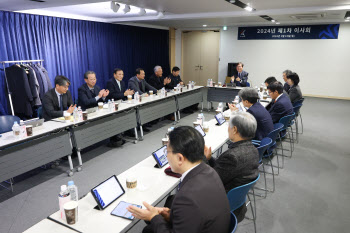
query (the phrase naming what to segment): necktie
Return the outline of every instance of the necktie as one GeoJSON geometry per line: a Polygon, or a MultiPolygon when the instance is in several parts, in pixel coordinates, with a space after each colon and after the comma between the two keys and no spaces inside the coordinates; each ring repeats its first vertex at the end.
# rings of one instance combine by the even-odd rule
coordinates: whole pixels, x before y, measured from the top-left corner
{"type": "Polygon", "coordinates": [[[90,89],[93,99],[94,97],[95,99],[96,95],[94,91],[94,89],[90,89]]]}
{"type": "Polygon", "coordinates": [[[139,87],[142,92],[142,84],[143,83],[139,82],[139,87]]]}
{"type": "Polygon", "coordinates": [[[60,110],[63,111],[63,98],[61,93],[60,98],[60,110]]]}
{"type": "Polygon", "coordinates": [[[178,192],[181,186],[182,181],[180,179],[180,181],[178,185],[177,190],[178,192]]]}

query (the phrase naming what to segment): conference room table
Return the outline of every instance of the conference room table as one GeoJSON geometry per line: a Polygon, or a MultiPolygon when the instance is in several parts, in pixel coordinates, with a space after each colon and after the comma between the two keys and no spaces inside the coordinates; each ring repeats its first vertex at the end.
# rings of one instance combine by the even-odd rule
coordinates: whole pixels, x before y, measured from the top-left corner
{"type": "MultiPolygon", "coordinates": [[[[59,210],[48,217],[48,218],[61,226],[64,225],[80,232],[110,232],[112,228],[114,232],[126,232],[140,220],[134,219],[133,221],[117,217],[110,214],[120,201],[141,205],[145,208],[142,203],[144,201],[152,205],[157,205],[173,191],[177,186],[179,182],[179,178],[172,177],[165,174],[164,171],[168,166],[167,165],[162,168],[156,168],[153,166],[157,163],[151,155],[134,166],[117,176],[126,193],[109,206],[104,210],[99,210],[95,209],[96,203],[91,193],[89,193],[79,200],[78,214],[79,213],[77,224],[71,225],[67,225],[66,220],[60,218],[59,210]],[[128,190],[126,187],[126,177],[137,177],[137,186],[136,190],[128,190]]],[[[218,151],[228,140],[227,122],[220,126],[216,125],[216,120],[212,118],[209,122],[209,131],[204,138],[207,146],[211,147],[213,152],[218,151]]],[[[39,232],[45,232],[45,227],[43,223],[38,223],[43,225],[39,232]]],[[[33,226],[36,230],[38,227],[33,226]]],[[[161,138],[158,139],[161,143],[161,138]]]]}

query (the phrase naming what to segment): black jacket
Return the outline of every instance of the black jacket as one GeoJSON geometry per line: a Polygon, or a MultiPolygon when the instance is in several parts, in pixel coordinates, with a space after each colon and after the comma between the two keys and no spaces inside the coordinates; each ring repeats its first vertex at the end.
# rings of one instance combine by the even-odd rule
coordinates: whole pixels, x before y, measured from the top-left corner
{"type": "Polygon", "coordinates": [[[256,132],[255,137],[254,139],[258,140],[262,140],[265,137],[272,131],[274,130],[274,128],[272,118],[269,112],[258,102],[254,104],[246,111],[252,114],[255,118],[257,122],[257,128],[256,132]]]}
{"type": "Polygon", "coordinates": [[[159,90],[163,88],[164,87],[168,88],[166,89],[170,89],[170,87],[168,85],[164,85],[164,77],[158,77],[154,74],[148,78],[147,82],[156,89],[159,90]]]}
{"type": "Polygon", "coordinates": [[[78,90],[78,106],[81,106],[82,110],[86,110],[88,108],[96,107],[98,104],[98,102],[103,102],[103,100],[101,97],[97,102],[95,98],[98,95],[100,91],[101,90],[99,86],[95,85],[94,88],[94,97],[93,95],[89,88],[87,84],[85,82],[78,90]]]}
{"type": "Polygon", "coordinates": [[[109,91],[108,99],[120,100],[120,99],[124,100],[128,97],[124,96],[124,94],[125,90],[126,92],[126,87],[124,81],[120,81],[121,90],[119,87],[115,78],[112,78],[107,81],[106,89],[110,90],[109,91]]]}
{"type": "Polygon", "coordinates": [[[60,109],[59,102],[57,95],[55,91],[55,88],[52,88],[52,89],[45,93],[42,103],[42,111],[43,117],[46,121],[63,116],[63,112],[64,111],[68,109],[73,103],[70,91],[68,90],[66,94],[63,94],[62,98],[63,110],[62,112],[60,109]]]}

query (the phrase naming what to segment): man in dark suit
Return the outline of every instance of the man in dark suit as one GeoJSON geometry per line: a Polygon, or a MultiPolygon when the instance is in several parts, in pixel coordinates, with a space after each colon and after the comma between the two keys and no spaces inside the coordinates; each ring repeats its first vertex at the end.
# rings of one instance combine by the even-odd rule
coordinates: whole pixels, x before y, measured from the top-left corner
{"type": "MultiPolygon", "coordinates": [[[[243,89],[238,93],[241,99],[242,99],[242,103],[249,113],[253,115],[257,122],[257,128],[254,139],[257,140],[261,140],[265,137],[272,131],[274,130],[273,122],[271,116],[264,106],[263,106],[258,102],[256,101],[260,98],[259,97],[257,90],[251,87],[248,87],[243,89]]],[[[234,110],[239,110],[233,105],[229,104],[230,109],[236,111],[234,110]]]]}
{"type": "Polygon", "coordinates": [[[50,89],[49,91],[45,93],[42,103],[42,110],[43,118],[47,121],[56,118],[64,116],[64,112],[72,114],[74,109],[76,105],[73,106],[73,102],[71,94],[69,90],[68,90],[70,83],[69,79],[61,75],[55,76],[55,88],[50,89]]]}
{"type": "Polygon", "coordinates": [[[283,71],[283,79],[285,83],[284,84],[283,89],[288,93],[289,90],[291,86],[288,84],[287,80],[287,76],[293,73],[292,71],[287,69],[288,70],[283,71]]]}
{"type": "MultiPolygon", "coordinates": [[[[265,81],[265,85],[266,87],[270,84],[277,81],[277,79],[275,77],[272,76],[268,77],[265,81]]],[[[284,95],[288,96],[288,93],[284,88],[283,93],[284,95]]]]}
{"type": "Polygon", "coordinates": [[[237,71],[238,72],[237,77],[233,76],[231,78],[231,83],[235,83],[237,85],[235,86],[239,86],[246,87],[247,86],[248,76],[248,72],[244,71],[243,68],[244,64],[241,62],[239,62],[236,67],[237,71]]]}
{"type": "MultiPolygon", "coordinates": [[[[254,117],[250,113],[244,112],[237,112],[231,116],[229,124],[229,138],[233,143],[230,144],[228,150],[215,159],[211,155],[211,148],[205,147],[205,151],[204,153],[211,167],[213,167],[219,175],[224,185],[226,192],[228,192],[232,189],[251,182],[257,178],[259,174],[258,165],[259,167],[259,153],[251,141],[255,134],[257,127],[257,123],[254,117]]],[[[239,222],[243,220],[246,212],[247,211],[245,203],[234,212],[239,222]]]]}
{"type": "Polygon", "coordinates": [[[109,99],[120,100],[124,100],[126,99],[128,95],[133,95],[134,93],[134,91],[129,89],[126,89],[126,86],[123,80],[124,75],[123,70],[119,69],[120,68],[115,68],[113,72],[113,74],[114,78],[109,79],[107,82],[107,88],[109,91],[110,92],[108,97],[109,99]]]}
{"type": "Polygon", "coordinates": [[[144,80],[145,76],[145,73],[143,69],[141,68],[137,68],[136,71],[136,76],[131,77],[128,83],[128,88],[132,90],[136,93],[137,92],[140,94],[146,93],[146,97],[148,95],[147,92],[149,92],[151,89],[155,95],[157,93],[157,89],[152,86],[149,84],[144,80]]]}
{"type": "Polygon", "coordinates": [[[178,85],[178,84],[182,85],[184,84],[179,74],[180,72],[180,68],[176,66],[175,65],[172,69],[172,72],[173,73],[169,74],[168,78],[172,79],[171,80],[170,84],[167,85],[169,86],[171,90],[172,89],[178,85]]]}
{"type": "Polygon", "coordinates": [[[222,183],[217,173],[211,168],[203,162],[204,140],[200,133],[192,127],[186,126],[182,126],[174,129],[169,135],[169,142],[166,149],[168,161],[173,172],[182,174],[178,188],[178,191],[174,198],[170,209],[154,207],[143,201],[146,209],[140,209],[130,205],[128,209],[135,217],[151,222],[145,228],[143,232],[152,232],[159,233],[170,232],[193,233],[228,233],[230,224],[230,212],[228,200],[222,183]]]}
{"type": "Polygon", "coordinates": [[[267,87],[269,94],[272,99],[271,108],[270,106],[269,112],[272,118],[273,122],[274,123],[278,123],[281,118],[285,116],[290,115],[293,113],[293,107],[289,97],[284,94],[283,93],[283,86],[281,82],[273,82],[267,87]]]}
{"type": "Polygon", "coordinates": [[[162,67],[160,66],[155,66],[154,68],[154,72],[147,80],[148,83],[152,86],[158,90],[162,89],[164,87],[167,89],[172,89],[170,83],[171,83],[171,79],[168,77],[164,78],[163,75],[162,67]]]}
{"type": "Polygon", "coordinates": [[[292,103],[292,104],[297,101],[301,99],[302,97],[302,93],[300,88],[298,84],[299,84],[300,80],[298,74],[296,73],[292,73],[287,76],[287,82],[290,87],[288,91],[289,97],[292,103]]]}
{"type": "Polygon", "coordinates": [[[88,108],[96,107],[98,104],[98,102],[104,102],[109,93],[109,91],[104,89],[100,90],[102,89],[97,85],[96,84],[96,75],[94,71],[86,71],[84,75],[84,79],[85,83],[78,90],[78,106],[81,106],[82,110],[86,110],[88,108]]]}

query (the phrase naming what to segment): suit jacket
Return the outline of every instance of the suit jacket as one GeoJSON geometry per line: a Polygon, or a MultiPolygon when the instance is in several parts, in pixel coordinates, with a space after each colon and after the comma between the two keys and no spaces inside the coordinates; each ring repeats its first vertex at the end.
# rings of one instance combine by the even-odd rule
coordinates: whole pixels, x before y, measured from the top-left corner
{"type": "Polygon", "coordinates": [[[30,86],[27,73],[24,69],[17,65],[13,65],[5,69],[6,74],[9,88],[11,92],[12,101],[15,115],[19,116],[18,115],[30,117],[33,113],[32,109],[33,103],[33,97],[30,86]]]}
{"type": "Polygon", "coordinates": [[[180,188],[175,197],[172,203],[170,217],[170,224],[166,222],[162,216],[158,215],[151,219],[151,225],[153,232],[158,233],[170,232],[177,233],[226,233],[229,231],[230,219],[230,212],[229,203],[223,186],[219,176],[215,171],[204,163],[201,163],[188,173],[180,184],[180,188]]]}
{"type": "Polygon", "coordinates": [[[156,89],[159,90],[163,88],[164,87],[168,89],[171,89],[169,85],[170,84],[164,85],[164,77],[158,77],[154,74],[149,77],[147,82],[156,89]]]}
{"type": "Polygon", "coordinates": [[[86,110],[88,108],[96,107],[98,104],[98,102],[103,102],[103,100],[101,97],[97,102],[95,98],[96,95],[97,97],[101,89],[98,85],[96,85],[94,87],[94,92],[95,96],[94,96],[93,95],[89,88],[87,84],[85,82],[78,90],[78,106],[81,106],[82,110],[86,110]]]}
{"type": "Polygon", "coordinates": [[[287,82],[285,83],[284,84],[283,90],[284,89],[288,94],[288,91],[290,88],[289,84],[287,82]]]}
{"type": "Polygon", "coordinates": [[[292,86],[291,86],[288,92],[289,96],[291,102],[293,103],[301,99],[302,97],[301,89],[300,89],[299,85],[294,85],[292,86]]]}
{"type": "Polygon", "coordinates": [[[294,112],[292,104],[288,96],[282,94],[275,103],[272,102],[269,112],[272,118],[273,122],[274,123],[278,123],[281,118],[288,115],[292,114],[294,112]]]}
{"type": "Polygon", "coordinates": [[[128,82],[128,89],[134,90],[136,94],[137,91],[140,94],[142,94],[151,90],[155,93],[157,93],[157,89],[156,89],[152,86],[149,84],[144,80],[141,81],[141,88],[140,88],[138,79],[135,75],[134,77],[130,78],[128,82]]]}
{"type": "Polygon", "coordinates": [[[258,102],[254,104],[246,111],[252,114],[255,118],[257,122],[257,129],[256,131],[255,138],[253,138],[257,140],[261,140],[265,137],[272,131],[274,130],[274,128],[272,118],[268,111],[258,102]]]}
{"type": "Polygon", "coordinates": [[[124,92],[126,91],[126,87],[124,81],[120,81],[121,89],[119,87],[117,82],[114,77],[107,81],[106,87],[109,91],[108,99],[121,100],[119,99],[125,100],[127,97],[124,96],[124,92]]]}
{"type": "Polygon", "coordinates": [[[182,82],[182,80],[180,76],[181,75],[176,76],[176,77],[171,74],[168,76],[171,80],[171,83],[166,85],[170,86],[169,87],[169,89],[173,89],[175,87],[181,82],[182,82]]]}
{"type": "MultiPolygon", "coordinates": [[[[42,103],[42,111],[43,117],[46,121],[50,120],[54,118],[62,117],[64,112],[60,110],[59,101],[57,95],[55,91],[55,88],[52,88],[52,89],[45,93],[42,103]]],[[[69,106],[73,104],[72,97],[70,92],[69,89],[65,95],[64,93],[62,97],[63,111],[67,110],[69,106]]]]}
{"type": "Polygon", "coordinates": [[[235,75],[235,77],[234,84],[235,82],[236,86],[240,86],[245,87],[247,86],[248,74],[246,71],[242,70],[242,71],[240,75],[237,71],[237,75],[238,73],[237,77],[235,75]],[[238,76],[241,80],[242,81],[236,81],[236,79],[238,76]]]}

